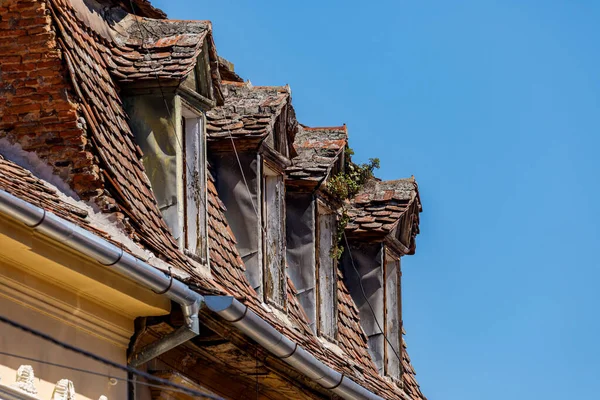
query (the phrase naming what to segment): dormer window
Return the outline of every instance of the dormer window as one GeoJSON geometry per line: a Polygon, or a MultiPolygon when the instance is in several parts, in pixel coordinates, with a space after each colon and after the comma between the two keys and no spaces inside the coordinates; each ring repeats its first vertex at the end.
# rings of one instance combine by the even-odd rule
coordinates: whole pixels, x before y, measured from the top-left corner
{"type": "Polygon", "coordinates": [[[297,297],[309,319],[309,323],[314,332],[324,338],[335,342],[337,336],[338,298],[338,261],[334,250],[337,246],[337,215],[333,199],[323,190],[329,177],[333,176],[343,162],[345,148],[347,144],[347,134],[345,126],[337,127],[313,128],[302,126],[295,137],[294,147],[297,154],[292,160],[292,166],[288,167],[286,183],[288,190],[286,204],[288,224],[287,231],[287,256],[289,275],[297,290],[297,297]]]}
{"type": "Polygon", "coordinates": [[[174,93],[168,94],[153,93],[126,96],[123,103],[129,115],[129,122],[137,143],[143,154],[142,160],[153,192],[167,226],[183,251],[203,263],[207,262],[206,173],[205,126],[203,112],[174,93]]]}
{"type": "Polygon", "coordinates": [[[209,48],[206,38],[203,42],[201,51],[197,59],[193,72],[189,74],[182,84],[183,88],[188,89],[197,93],[205,99],[211,100],[214,98],[213,91],[213,87],[210,74],[209,48]]]}
{"type": "MultiPolygon", "coordinates": [[[[206,126],[204,112],[214,106],[214,93],[209,60],[213,50],[209,26],[201,22],[185,24],[185,32],[174,32],[171,27],[160,29],[145,29],[146,41],[139,41],[140,22],[132,25],[137,39],[131,45],[138,46],[139,53],[145,53],[144,61],[128,67],[131,62],[121,60],[131,49],[121,49],[115,57],[115,74],[122,82],[123,106],[129,118],[128,122],[142,153],[142,159],[151,188],[167,226],[183,252],[206,265],[208,257],[206,187],[206,126]]],[[[145,196],[152,196],[143,188],[139,188],[143,202],[145,196]]],[[[128,173],[134,173],[124,166],[128,173]]]]}
{"type": "Polygon", "coordinates": [[[345,283],[359,311],[361,325],[368,339],[369,352],[380,374],[384,374],[385,342],[384,332],[385,326],[385,286],[383,265],[384,251],[382,244],[355,244],[351,242],[350,247],[346,247],[343,256],[342,261],[345,283]]]}
{"type": "Polygon", "coordinates": [[[361,326],[368,338],[369,351],[380,373],[398,380],[401,376],[401,320],[400,258],[384,244],[351,244],[349,248],[345,249],[343,261],[345,282],[359,310],[361,326]]]}
{"type": "Polygon", "coordinates": [[[416,183],[411,179],[384,182],[378,181],[367,182],[364,189],[352,200],[349,212],[350,221],[345,230],[348,240],[342,259],[342,269],[346,285],[359,310],[361,326],[368,338],[369,351],[379,372],[394,379],[400,379],[402,374],[402,340],[401,257],[415,252],[415,237],[418,232],[418,215],[421,209],[416,183]]]}
{"type": "Polygon", "coordinates": [[[290,163],[287,157],[289,153],[287,138],[295,128],[293,109],[290,104],[289,87],[254,87],[248,82],[224,82],[222,86],[225,104],[208,112],[207,132],[209,136],[210,160],[218,193],[226,208],[226,217],[237,241],[237,247],[245,266],[248,282],[265,302],[283,310],[287,302],[287,280],[285,256],[285,230],[286,224],[284,170],[290,163]]]}
{"type": "Polygon", "coordinates": [[[290,156],[289,152],[288,133],[287,129],[288,123],[288,116],[293,118],[294,115],[293,108],[287,106],[282,109],[275,123],[276,128],[273,137],[273,148],[282,155],[286,157],[290,156]]]}

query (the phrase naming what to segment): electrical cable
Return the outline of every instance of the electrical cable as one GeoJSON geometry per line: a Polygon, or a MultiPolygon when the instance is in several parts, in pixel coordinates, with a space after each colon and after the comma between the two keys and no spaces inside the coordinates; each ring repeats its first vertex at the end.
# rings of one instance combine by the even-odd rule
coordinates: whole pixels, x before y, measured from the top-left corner
{"type": "MultiPolygon", "coordinates": [[[[359,278],[359,283],[363,296],[367,303],[377,325],[392,350],[401,364],[402,360],[396,350],[387,337],[384,330],[383,330],[367,297],[362,283],[359,278]]],[[[244,184],[249,195],[252,199],[252,194],[249,188],[237,150],[235,146],[234,139],[230,131],[228,130],[229,135],[232,145],[242,177],[244,184]]],[[[173,123],[171,113],[159,79],[157,71],[153,69],[163,100],[169,116],[169,120],[171,124],[173,123]]],[[[136,17],[136,23],[142,39],[142,49],[146,50],[147,55],[150,59],[150,54],[148,49],[144,47],[145,36],[142,31],[142,27],[136,17]]],[[[353,258],[347,240],[345,233],[344,236],[351,260],[352,265],[355,271],[360,278],[358,271],[355,266],[353,258]]],[[[258,211],[251,198],[251,203],[258,220],[261,219],[258,211]]],[[[136,15],[132,0],[129,0],[133,14],[136,15]]],[[[184,151],[177,135],[175,135],[177,142],[181,149],[181,151],[184,151]]],[[[191,176],[193,175],[186,159],[186,165],[191,176]]],[[[266,229],[262,223],[261,225],[261,229],[266,236],[266,229]]],[[[271,254],[272,257],[275,254],[271,254]]]]}
{"type": "Polygon", "coordinates": [[[128,372],[148,380],[160,383],[161,385],[177,389],[183,393],[194,396],[218,400],[222,400],[222,398],[208,393],[204,393],[172,382],[166,379],[160,378],[146,372],[141,371],[137,369],[117,363],[100,356],[74,346],[54,338],[42,332],[33,329],[0,315],[0,321],[15,328],[52,343],[55,345],[101,363],[123,371],[128,372]]]}
{"type": "Polygon", "coordinates": [[[139,385],[166,390],[170,392],[187,394],[188,393],[178,389],[167,387],[163,385],[153,384],[132,379],[118,377],[105,373],[98,372],[70,366],[33,358],[0,351],[0,355],[20,359],[31,362],[42,364],[74,371],[78,372],[107,378],[125,382],[131,382],[139,385]]]}
{"type": "MultiPolygon", "coordinates": [[[[252,197],[253,197],[248,184],[246,178],[235,144],[234,139],[230,130],[228,130],[229,137],[231,141],[234,152],[242,177],[245,186],[248,194],[250,198],[253,209],[256,215],[257,219],[261,221],[260,227],[265,236],[268,234],[266,228],[262,222],[262,219],[257,209],[254,204],[252,197]]],[[[275,255],[274,247],[271,247],[269,253],[269,259],[273,260],[275,255]]]]}

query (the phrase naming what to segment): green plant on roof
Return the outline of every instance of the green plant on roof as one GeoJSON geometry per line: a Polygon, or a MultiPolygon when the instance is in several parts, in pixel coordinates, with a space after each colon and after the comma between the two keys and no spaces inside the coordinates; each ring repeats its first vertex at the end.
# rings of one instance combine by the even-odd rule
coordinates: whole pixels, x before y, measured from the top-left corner
{"type": "Polygon", "coordinates": [[[327,189],[329,193],[342,202],[342,205],[338,219],[336,234],[336,245],[332,248],[331,257],[338,259],[342,256],[343,250],[343,244],[342,242],[344,231],[350,219],[347,212],[346,206],[344,201],[352,198],[358,194],[367,181],[374,177],[374,171],[380,167],[380,162],[378,158],[370,158],[367,163],[357,164],[351,162],[350,159],[354,152],[351,148],[347,147],[345,151],[346,158],[348,161],[344,170],[331,178],[327,183],[327,189]]]}

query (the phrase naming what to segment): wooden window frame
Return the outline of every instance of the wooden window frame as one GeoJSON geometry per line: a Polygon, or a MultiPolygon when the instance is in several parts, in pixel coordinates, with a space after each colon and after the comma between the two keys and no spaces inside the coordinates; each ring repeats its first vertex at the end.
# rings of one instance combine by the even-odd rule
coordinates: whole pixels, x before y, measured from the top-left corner
{"type": "Polygon", "coordinates": [[[263,285],[262,289],[264,301],[268,304],[282,311],[287,310],[287,274],[286,269],[285,204],[285,180],[283,174],[264,160],[262,164],[261,179],[261,215],[262,225],[264,229],[262,233],[262,254],[263,260],[262,265],[263,285]],[[277,197],[279,204],[280,223],[279,230],[279,235],[275,239],[279,244],[279,261],[269,262],[272,255],[268,248],[269,244],[269,223],[273,221],[269,217],[269,208],[267,200],[269,186],[267,180],[269,179],[276,179],[280,190],[277,197]],[[273,272],[269,269],[272,264],[279,269],[278,273],[279,285],[276,285],[269,280],[273,278],[273,272]],[[275,291],[280,290],[279,296],[281,301],[276,300],[275,291]]]}
{"type": "Polygon", "coordinates": [[[333,226],[329,236],[331,241],[329,251],[333,250],[335,233],[335,224],[337,220],[335,213],[331,208],[326,206],[321,200],[317,199],[315,210],[315,259],[315,284],[316,288],[315,292],[316,298],[316,330],[318,335],[332,342],[337,343],[338,328],[337,324],[338,314],[337,285],[338,273],[337,275],[338,260],[333,259],[331,254],[321,254],[321,225],[320,220],[322,215],[333,215],[334,226],[333,226]],[[326,257],[332,259],[331,274],[332,281],[330,287],[332,291],[333,304],[333,308],[331,317],[333,322],[333,332],[324,332],[322,318],[323,314],[322,309],[322,298],[325,297],[323,292],[326,288],[321,286],[321,269],[322,265],[321,261],[326,257]]]}
{"type": "Polygon", "coordinates": [[[180,246],[186,255],[199,262],[208,265],[209,254],[208,247],[208,210],[207,187],[206,148],[206,120],[202,112],[197,110],[189,104],[183,103],[181,109],[181,117],[182,159],[183,210],[182,211],[182,238],[180,246]],[[189,146],[193,145],[192,141],[188,138],[189,133],[188,130],[188,120],[198,120],[200,127],[199,131],[193,132],[201,135],[197,142],[198,146],[197,158],[191,156],[189,146]],[[196,245],[190,244],[190,214],[194,214],[189,211],[190,204],[194,201],[199,202],[199,207],[197,215],[196,238],[196,245]],[[198,168],[194,172],[198,172],[199,186],[199,197],[193,200],[191,198],[192,194],[190,188],[190,168],[198,168]]]}
{"type": "Polygon", "coordinates": [[[387,285],[384,286],[384,329],[386,340],[384,344],[384,352],[383,356],[384,364],[384,374],[389,377],[400,381],[403,373],[402,346],[403,348],[402,335],[403,326],[402,321],[402,304],[401,281],[402,272],[401,271],[401,257],[388,249],[384,252],[383,274],[384,282],[388,281],[388,264],[391,260],[396,266],[397,281],[396,294],[396,316],[398,323],[397,332],[398,330],[398,338],[392,338],[388,326],[388,322],[390,315],[391,310],[388,309],[388,300],[391,295],[388,291],[387,285]],[[397,349],[398,357],[399,355],[397,376],[390,371],[390,358],[398,359],[396,354],[388,348],[391,346],[386,341],[395,342],[391,339],[397,339],[397,349]]]}

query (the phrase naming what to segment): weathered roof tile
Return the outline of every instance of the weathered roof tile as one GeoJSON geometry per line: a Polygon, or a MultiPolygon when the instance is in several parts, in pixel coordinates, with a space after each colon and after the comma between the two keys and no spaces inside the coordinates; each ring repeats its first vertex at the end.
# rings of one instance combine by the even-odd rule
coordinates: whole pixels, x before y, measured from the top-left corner
{"type": "Polygon", "coordinates": [[[345,230],[349,236],[366,238],[370,240],[378,240],[395,229],[402,217],[407,211],[411,210],[417,214],[413,221],[417,226],[413,233],[418,233],[418,214],[421,210],[418,188],[414,178],[389,181],[379,181],[374,179],[368,182],[362,190],[350,201],[348,214],[351,219],[345,230]]]}
{"type": "Polygon", "coordinates": [[[273,130],[276,119],[286,104],[289,104],[292,95],[288,86],[254,86],[249,82],[239,82],[223,81],[222,86],[224,98],[224,105],[215,108],[207,112],[207,123],[210,127],[208,134],[209,138],[214,140],[231,135],[235,137],[262,138],[270,134],[273,130]]]}
{"type": "Polygon", "coordinates": [[[335,127],[312,128],[304,126],[299,127],[295,138],[294,145],[297,155],[292,160],[292,166],[287,169],[288,176],[288,180],[303,180],[320,181],[326,178],[336,162],[346,147],[348,139],[346,125],[335,127]]]}

